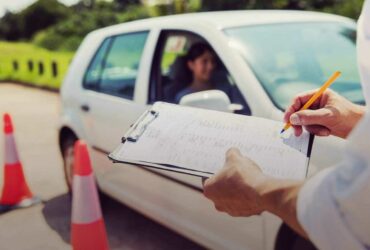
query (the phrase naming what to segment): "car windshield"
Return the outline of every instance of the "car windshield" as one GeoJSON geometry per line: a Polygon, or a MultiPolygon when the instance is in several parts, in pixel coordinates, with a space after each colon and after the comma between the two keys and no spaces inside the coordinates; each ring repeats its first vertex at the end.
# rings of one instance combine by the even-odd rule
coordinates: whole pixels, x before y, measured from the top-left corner
{"type": "Polygon", "coordinates": [[[355,41],[356,37],[356,29],[343,23],[312,23],[274,24],[268,25],[246,26],[229,28],[224,31],[231,39],[230,45],[241,53],[256,75],[277,107],[284,110],[289,104],[291,100],[297,93],[320,87],[336,70],[342,71],[342,76],[332,85],[332,89],[354,102],[363,104],[364,102],[357,65],[355,41]]]}

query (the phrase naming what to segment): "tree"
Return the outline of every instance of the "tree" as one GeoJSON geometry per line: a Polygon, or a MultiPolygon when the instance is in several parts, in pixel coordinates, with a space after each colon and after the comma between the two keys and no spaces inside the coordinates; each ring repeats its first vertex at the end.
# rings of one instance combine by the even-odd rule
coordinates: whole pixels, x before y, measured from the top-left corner
{"type": "Polygon", "coordinates": [[[71,13],[70,9],[66,6],[60,3],[56,0],[39,0],[31,5],[19,14],[23,22],[23,37],[27,39],[31,38],[35,33],[39,31],[55,24],[69,16],[71,13]]]}
{"type": "Polygon", "coordinates": [[[71,10],[66,6],[60,3],[56,0],[39,0],[24,10],[18,13],[13,13],[7,12],[0,20],[0,37],[7,40],[19,40],[23,39],[28,40],[37,32],[53,25],[66,18],[71,14],[71,10]]]}
{"type": "Polygon", "coordinates": [[[202,0],[202,10],[207,11],[227,10],[246,9],[246,8],[251,1],[249,0],[202,0]]]}
{"type": "Polygon", "coordinates": [[[14,41],[14,40],[18,40],[22,35],[22,26],[21,21],[16,14],[14,14],[10,12],[6,12],[4,16],[1,18],[0,25],[0,38],[2,39],[14,41]]]}
{"type": "Polygon", "coordinates": [[[115,2],[120,5],[126,7],[129,5],[136,5],[141,4],[141,1],[139,0],[116,0],[113,2],[115,2]]]}

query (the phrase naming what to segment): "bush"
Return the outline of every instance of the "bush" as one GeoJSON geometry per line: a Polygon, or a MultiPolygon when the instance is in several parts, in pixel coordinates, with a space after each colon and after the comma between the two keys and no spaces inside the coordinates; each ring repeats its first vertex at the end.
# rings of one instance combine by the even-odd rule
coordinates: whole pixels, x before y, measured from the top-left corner
{"type": "Polygon", "coordinates": [[[69,52],[54,52],[43,49],[27,43],[0,42],[0,81],[17,81],[48,88],[57,89],[59,88],[73,56],[73,53],[69,52]]]}
{"type": "Polygon", "coordinates": [[[33,41],[36,45],[52,50],[60,50],[75,51],[85,36],[90,32],[96,29],[119,23],[143,18],[148,16],[146,9],[139,6],[133,6],[123,13],[114,13],[109,9],[104,8],[97,10],[85,10],[77,15],[73,15],[69,18],[45,30],[38,33],[34,36],[33,41]]]}
{"type": "Polygon", "coordinates": [[[323,11],[349,17],[356,19],[360,16],[364,0],[345,0],[347,1],[342,1],[339,3],[331,7],[327,7],[323,8],[323,11]]]}
{"type": "Polygon", "coordinates": [[[19,13],[6,13],[0,20],[0,38],[15,41],[29,41],[29,39],[37,45],[50,50],[61,50],[72,51],[76,50],[80,43],[87,34],[92,31],[99,28],[119,23],[145,18],[151,16],[160,16],[164,15],[188,12],[215,10],[238,9],[296,9],[322,11],[347,16],[355,19],[359,16],[364,0],[262,0],[258,1],[252,0],[190,0],[186,1],[180,0],[173,0],[172,4],[168,4],[152,5],[148,6],[140,4],[140,0],[116,0],[111,2],[99,1],[90,1],[95,4],[85,5],[83,0],[71,7],[67,7],[56,0],[38,0],[27,8],[19,13]]]}

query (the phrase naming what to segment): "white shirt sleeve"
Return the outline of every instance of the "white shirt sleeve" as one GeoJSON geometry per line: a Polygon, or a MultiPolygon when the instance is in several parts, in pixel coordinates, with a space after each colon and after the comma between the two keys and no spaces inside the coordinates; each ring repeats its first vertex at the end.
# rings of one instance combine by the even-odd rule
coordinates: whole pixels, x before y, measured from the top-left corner
{"type": "Polygon", "coordinates": [[[345,149],[345,159],[340,165],[324,170],[313,177],[305,183],[298,196],[297,209],[298,219],[300,223],[313,243],[320,249],[350,250],[365,249],[370,249],[370,110],[364,117],[352,133],[345,149]]]}
{"type": "MultiPolygon", "coordinates": [[[[370,110],[369,105],[367,113],[351,134],[346,146],[344,154],[344,160],[340,165],[324,170],[306,182],[298,195],[297,208],[298,220],[306,232],[313,243],[320,249],[347,250],[370,249],[370,110]]],[[[359,21],[357,44],[358,48],[358,59],[364,93],[367,103],[370,104],[370,1],[366,0],[364,4],[363,12],[359,21]]]]}

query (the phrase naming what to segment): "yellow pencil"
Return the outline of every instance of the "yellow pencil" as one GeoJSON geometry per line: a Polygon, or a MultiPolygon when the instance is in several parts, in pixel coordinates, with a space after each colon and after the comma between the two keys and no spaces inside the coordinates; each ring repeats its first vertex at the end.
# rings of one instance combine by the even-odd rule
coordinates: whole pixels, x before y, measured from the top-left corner
{"type": "MultiPolygon", "coordinates": [[[[309,100],[300,110],[305,110],[309,108],[323,93],[341,74],[341,72],[337,71],[328,79],[327,83],[326,81],[319,90],[319,91],[314,94],[309,100]]],[[[289,122],[287,122],[283,129],[282,129],[280,133],[282,133],[291,127],[291,123],[289,122]]]]}

